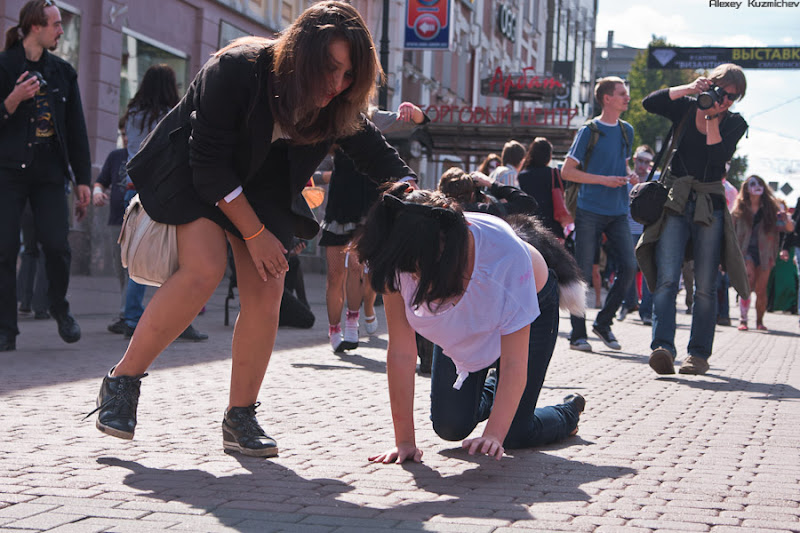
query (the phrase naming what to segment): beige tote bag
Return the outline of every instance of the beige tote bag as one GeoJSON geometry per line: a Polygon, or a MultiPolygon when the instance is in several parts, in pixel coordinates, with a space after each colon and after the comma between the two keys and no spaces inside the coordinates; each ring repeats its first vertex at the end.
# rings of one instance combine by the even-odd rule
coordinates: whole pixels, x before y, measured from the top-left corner
{"type": "Polygon", "coordinates": [[[178,256],[176,226],[156,222],[152,220],[143,207],[137,193],[131,200],[126,210],[118,242],[121,248],[121,264],[128,269],[129,278],[140,284],[159,287],[178,269],[178,256]]]}

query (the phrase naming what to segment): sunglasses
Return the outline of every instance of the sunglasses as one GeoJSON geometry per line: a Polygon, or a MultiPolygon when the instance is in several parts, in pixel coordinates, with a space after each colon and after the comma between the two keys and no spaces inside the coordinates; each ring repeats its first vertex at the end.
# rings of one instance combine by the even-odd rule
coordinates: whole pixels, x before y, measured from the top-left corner
{"type": "Polygon", "coordinates": [[[719,92],[722,97],[727,97],[729,101],[734,102],[740,98],[740,94],[733,92],[734,93],[728,92],[720,88],[719,92]]]}

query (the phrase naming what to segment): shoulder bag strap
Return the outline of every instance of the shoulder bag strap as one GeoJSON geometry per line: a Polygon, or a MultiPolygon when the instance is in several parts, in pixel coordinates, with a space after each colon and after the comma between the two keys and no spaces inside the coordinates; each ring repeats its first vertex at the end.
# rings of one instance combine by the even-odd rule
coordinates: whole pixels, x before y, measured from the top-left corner
{"type": "Polygon", "coordinates": [[[691,104],[687,113],[682,119],[677,128],[673,125],[670,129],[665,140],[662,144],[662,148],[657,155],[646,181],[651,181],[664,155],[668,154],[664,161],[660,175],[663,177],[685,133],[689,117],[691,116],[695,107],[691,104]]]}

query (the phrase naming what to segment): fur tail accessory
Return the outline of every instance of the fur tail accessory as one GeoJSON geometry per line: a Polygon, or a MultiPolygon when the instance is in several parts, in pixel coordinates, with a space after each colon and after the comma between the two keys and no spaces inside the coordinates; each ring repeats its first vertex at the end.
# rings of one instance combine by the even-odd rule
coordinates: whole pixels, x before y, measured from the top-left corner
{"type": "Polygon", "coordinates": [[[534,216],[515,214],[504,218],[521,239],[530,244],[541,253],[550,269],[554,271],[558,279],[560,308],[568,311],[573,315],[581,317],[585,316],[585,293],[587,285],[583,278],[579,267],[573,256],[566,250],[561,242],[534,216]]]}

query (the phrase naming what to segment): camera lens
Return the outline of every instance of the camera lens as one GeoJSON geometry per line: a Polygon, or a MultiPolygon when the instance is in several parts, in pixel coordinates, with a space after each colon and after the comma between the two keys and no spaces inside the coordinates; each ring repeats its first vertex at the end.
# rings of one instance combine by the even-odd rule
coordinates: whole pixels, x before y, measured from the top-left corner
{"type": "Polygon", "coordinates": [[[716,100],[713,93],[709,92],[704,92],[699,94],[697,98],[697,104],[699,109],[704,110],[709,109],[714,106],[716,100]]]}

